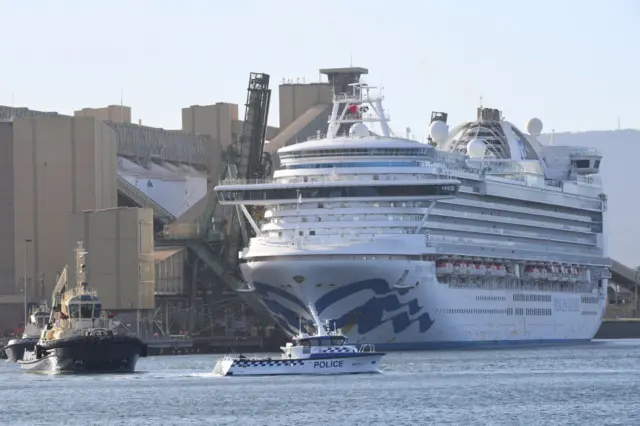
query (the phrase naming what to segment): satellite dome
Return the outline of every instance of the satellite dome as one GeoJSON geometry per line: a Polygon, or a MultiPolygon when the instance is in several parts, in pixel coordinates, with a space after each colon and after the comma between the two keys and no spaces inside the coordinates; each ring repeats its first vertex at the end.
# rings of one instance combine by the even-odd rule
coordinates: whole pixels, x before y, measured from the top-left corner
{"type": "Polygon", "coordinates": [[[533,136],[539,136],[541,133],[543,128],[543,124],[541,120],[537,118],[531,118],[526,124],[526,128],[528,133],[533,136]]]}
{"type": "Polygon", "coordinates": [[[487,147],[485,142],[481,139],[473,139],[468,143],[466,148],[468,156],[474,158],[481,158],[485,156],[486,151],[487,147]]]}
{"type": "Polygon", "coordinates": [[[447,139],[449,132],[449,126],[445,123],[441,121],[433,121],[429,127],[429,134],[433,141],[437,143],[443,143],[447,139]]]}
{"type": "Polygon", "coordinates": [[[365,124],[363,123],[356,123],[351,126],[349,130],[349,134],[350,136],[359,137],[365,137],[370,136],[370,134],[369,130],[365,124]]]}

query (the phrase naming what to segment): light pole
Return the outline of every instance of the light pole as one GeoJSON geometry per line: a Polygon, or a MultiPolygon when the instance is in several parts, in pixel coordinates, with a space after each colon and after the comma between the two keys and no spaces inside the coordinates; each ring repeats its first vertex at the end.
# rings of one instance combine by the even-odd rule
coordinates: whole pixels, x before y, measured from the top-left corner
{"type": "Polygon", "coordinates": [[[24,327],[26,331],[26,327],[28,320],[28,309],[27,286],[27,271],[28,249],[28,244],[33,240],[25,237],[24,256],[24,287],[23,292],[24,290],[24,327]]]}

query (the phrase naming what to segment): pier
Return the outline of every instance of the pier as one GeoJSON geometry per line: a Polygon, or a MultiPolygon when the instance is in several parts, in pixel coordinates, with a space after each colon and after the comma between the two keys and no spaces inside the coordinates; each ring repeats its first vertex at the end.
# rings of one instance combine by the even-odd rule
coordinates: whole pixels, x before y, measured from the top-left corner
{"type": "Polygon", "coordinates": [[[148,346],[148,355],[154,355],[202,354],[221,354],[237,352],[245,352],[249,353],[264,352],[280,352],[280,347],[284,345],[284,336],[279,334],[271,337],[229,337],[225,336],[211,337],[198,337],[194,338],[174,336],[167,338],[149,339],[145,342],[148,346]]]}

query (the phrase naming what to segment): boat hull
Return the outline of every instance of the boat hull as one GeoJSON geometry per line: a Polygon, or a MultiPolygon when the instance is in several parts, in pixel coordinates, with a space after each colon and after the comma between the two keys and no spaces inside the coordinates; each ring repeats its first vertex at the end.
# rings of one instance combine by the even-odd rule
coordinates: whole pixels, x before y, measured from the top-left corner
{"type": "Polygon", "coordinates": [[[39,339],[37,338],[28,338],[26,339],[14,339],[10,340],[6,346],[4,347],[4,351],[9,361],[16,362],[22,359],[25,351],[32,351],[39,339]]]}
{"type": "Polygon", "coordinates": [[[379,364],[384,353],[357,353],[352,356],[330,357],[323,357],[300,359],[221,359],[215,366],[213,374],[224,376],[262,376],[285,375],[325,375],[348,374],[379,373],[379,364]]]}
{"type": "Polygon", "coordinates": [[[23,360],[18,361],[23,370],[32,372],[63,373],[130,373],[134,371],[140,357],[146,356],[146,345],[138,338],[126,336],[83,336],[37,343],[33,352],[27,352],[23,360]]]}
{"type": "Polygon", "coordinates": [[[322,320],[331,320],[348,337],[351,345],[373,344],[380,350],[408,350],[578,343],[588,342],[594,337],[601,324],[606,302],[606,293],[545,292],[534,289],[483,289],[468,285],[456,287],[439,281],[433,262],[416,260],[385,260],[383,255],[374,260],[285,260],[251,261],[241,265],[244,278],[256,289],[254,293],[267,308],[276,322],[292,336],[297,333],[301,317],[311,323],[312,317],[307,306],[312,305],[322,320]]]}

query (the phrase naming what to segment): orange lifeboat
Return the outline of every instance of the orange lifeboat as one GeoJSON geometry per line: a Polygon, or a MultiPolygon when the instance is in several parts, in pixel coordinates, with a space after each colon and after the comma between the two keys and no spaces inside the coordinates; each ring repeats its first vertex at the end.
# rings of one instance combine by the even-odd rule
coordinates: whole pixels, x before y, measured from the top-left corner
{"type": "Polygon", "coordinates": [[[526,265],[524,269],[524,273],[525,277],[529,278],[533,278],[533,274],[534,268],[532,265],[526,265]]]}
{"type": "Polygon", "coordinates": [[[503,264],[499,264],[497,268],[497,275],[500,276],[506,276],[507,274],[506,266],[503,264]]]}
{"type": "Polygon", "coordinates": [[[489,264],[487,268],[487,274],[494,276],[498,275],[498,268],[496,264],[489,264]]]}
{"type": "Polygon", "coordinates": [[[540,278],[540,268],[539,270],[538,266],[533,266],[532,269],[531,277],[536,280],[540,278]]]}
{"type": "Polygon", "coordinates": [[[543,280],[547,280],[549,277],[548,271],[546,267],[543,265],[541,265],[540,268],[540,279],[543,280]]]}
{"type": "Polygon", "coordinates": [[[453,264],[449,262],[442,260],[440,260],[436,262],[436,274],[439,275],[447,275],[452,273],[453,271],[453,264]]]}
{"type": "Polygon", "coordinates": [[[570,275],[569,276],[571,282],[577,282],[579,277],[578,272],[576,268],[572,266],[569,270],[570,275]]]}

